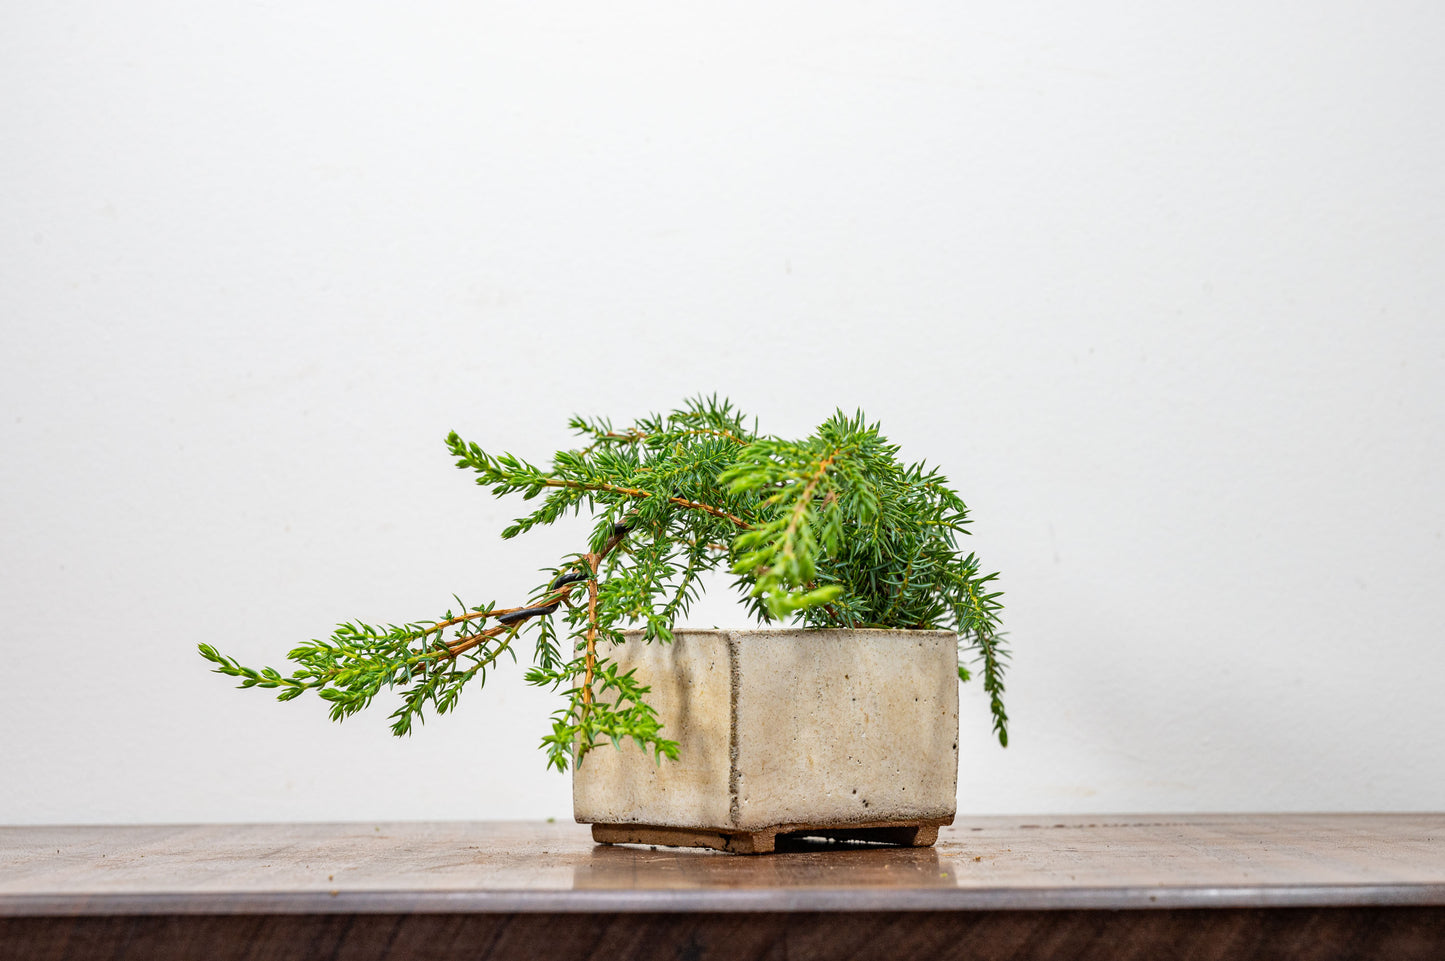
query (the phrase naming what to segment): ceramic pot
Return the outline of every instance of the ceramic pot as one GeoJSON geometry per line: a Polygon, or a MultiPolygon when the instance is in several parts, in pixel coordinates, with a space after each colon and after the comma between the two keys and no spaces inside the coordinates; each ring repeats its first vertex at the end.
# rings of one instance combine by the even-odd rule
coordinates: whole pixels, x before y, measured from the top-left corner
{"type": "Polygon", "coordinates": [[[678,630],[672,644],[644,643],[640,631],[626,633],[627,642],[608,651],[621,670],[635,669],[664,725],[663,736],[680,742],[679,760],[657,762],[632,742],[590,750],[574,772],[574,812],[577,822],[590,823],[596,842],[708,847],[740,853],[772,852],[779,835],[879,841],[917,846],[934,844],[939,826],[952,823],[956,804],[958,725],[957,636],[950,631],[830,630],[678,630]]]}

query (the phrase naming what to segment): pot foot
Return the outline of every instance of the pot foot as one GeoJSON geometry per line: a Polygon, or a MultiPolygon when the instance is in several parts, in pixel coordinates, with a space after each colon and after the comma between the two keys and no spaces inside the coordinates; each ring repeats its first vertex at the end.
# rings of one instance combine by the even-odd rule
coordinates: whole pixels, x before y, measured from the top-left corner
{"type": "Polygon", "coordinates": [[[930,847],[937,841],[939,825],[952,823],[952,818],[906,822],[839,825],[783,825],[759,831],[658,826],[630,824],[592,824],[592,835],[595,842],[605,844],[639,844],[674,847],[699,847],[741,854],[774,853],[781,837],[785,843],[806,838],[819,838],[840,841],[867,842],[909,847],[930,847]]]}

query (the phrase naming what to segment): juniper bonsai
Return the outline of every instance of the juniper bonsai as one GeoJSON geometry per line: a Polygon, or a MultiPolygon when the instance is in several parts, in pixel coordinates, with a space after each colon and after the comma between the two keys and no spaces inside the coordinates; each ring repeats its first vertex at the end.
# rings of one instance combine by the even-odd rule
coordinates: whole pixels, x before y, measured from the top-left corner
{"type": "Polygon", "coordinates": [[[527,682],[562,691],[565,698],[543,743],[550,765],[563,771],[596,744],[631,739],[660,758],[678,753],[632,672],[620,673],[607,653],[627,625],[640,625],[648,642],[669,642],[675,625],[699,595],[701,575],[727,565],[755,618],[810,627],[950,629],[959,635],[961,681],[975,664],[990,700],[993,731],[1007,745],[999,596],[974,555],[960,552],[957,535],[968,533],[968,509],[938,470],[898,460],[898,449],[861,415],[836,414],[805,439],[792,441],[762,434],[729,401],[693,400],[679,409],[619,428],[606,419],[573,418],[569,426],[583,438],[583,447],[557,452],[546,469],[509,454],[493,455],[453,433],[445,441],[458,467],[475,472],[476,482],[498,496],[516,493],[541,504],[501,532],[507,539],[584,510],[596,521],[586,551],[565,558],[521,607],[458,604],[433,620],[380,626],[352,620],[338,625],[327,640],[311,640],[289,652],[293,673],[248,668],[204,643],[198,647],[219,673],[241,678],[240,687],[280,689],[278,700],[290,700],[311,689],[330,702],[330,717],[339,721],[367,707],[384,688],[400,688],[403,702],[390,715],[394,734],[407,734],[428,708],[445,715],[474,678],[480,686],[503,653],[515,660],[519,639],[529,633],[535,646],[527,682]]]}

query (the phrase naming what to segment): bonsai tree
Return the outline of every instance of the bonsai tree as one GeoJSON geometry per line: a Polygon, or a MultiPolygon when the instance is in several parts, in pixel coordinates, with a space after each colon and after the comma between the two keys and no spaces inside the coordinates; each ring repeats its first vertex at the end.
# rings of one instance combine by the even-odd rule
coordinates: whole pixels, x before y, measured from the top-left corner
{"type": "Polygon", "coordinates": [[[384,688],[400,688],[403,701],[390,715],[394,734],[407,735],[428,709],[445,715],[469,682],[481,686],[503,653],[513,659],[525,633],[534,647],[527,682],[560,690],[565,698],[543,743],[550,765],[562,771],[597,744],[630,738],[659,758],[676,758],[678,748],[645,698],[649,690],[607,657],[625,626],[640,625],[648,642],[670,642],[674,626],[700,593],[700,576],[726,565],[756,619],[815,628],[950,629],[959,635],[961,681],[968,681],[975,664],[990,699],[993,729],[1002,745],[1007,745],[999,592],[989,590],[996,574],[980,574],[977,558],[958,549],[958,536],[967,533],[968,509],[941,473],[920,463],[904,464],[874,423],[838,412],[801,441],[764,435],[726,400],[696,399],[669,414],[649,416],[620,429],[604,419],[573,418],[570,425],[584,445],[556,453],[546,469],[507,453],[495,456],[451,433],[445,441],[458,467],[475,472],[476,482],[498,496],[516,493],[541,503],[502,532],[507,539],[584,510],[596,521],[586,550],[565,558],[522,606],[458,605],[432,620],[380,625],[351,620],[289,652],[293,673],[245,667],[205,643],[198,648],[217,673],[241,678],[240,687],[279,689],[278,700],[290,700],[311,689],[331,703],[330,717],[339,721],[366,708],[384,688]]]}

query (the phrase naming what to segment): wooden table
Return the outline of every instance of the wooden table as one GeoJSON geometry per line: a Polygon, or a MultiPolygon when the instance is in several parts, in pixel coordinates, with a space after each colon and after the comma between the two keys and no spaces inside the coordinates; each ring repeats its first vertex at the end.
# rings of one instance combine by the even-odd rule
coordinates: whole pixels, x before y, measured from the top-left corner
{"type": "Polygon", "coordinates": [[[0,958],[205,959],[583,959],[1042,958],[1445,958],[1445,814],[963,818],[942,832],[936,848],[904,849],[811,842],[765,857],[591,843],[586,827],[566,823],[428,823],[0,828],[0,958]]]}

